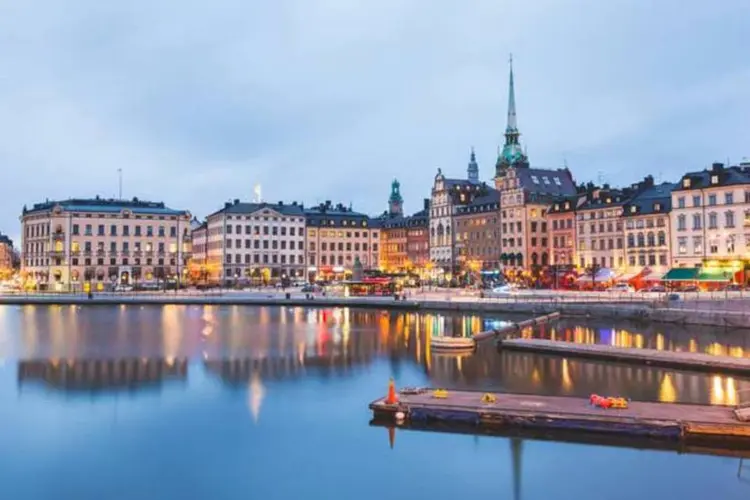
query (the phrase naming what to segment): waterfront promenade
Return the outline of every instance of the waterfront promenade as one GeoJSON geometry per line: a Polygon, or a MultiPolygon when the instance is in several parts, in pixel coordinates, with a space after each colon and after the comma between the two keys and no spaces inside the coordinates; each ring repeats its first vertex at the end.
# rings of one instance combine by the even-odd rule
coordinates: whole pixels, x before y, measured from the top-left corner
{"type": "Polygon", "coordinates": [[[376,308],[406,310],[450,311],[470,313],[508,313],[541,314],[560,312],[563,317],[600,317],[737,328],[750,328],[750,295],[740,292],[732,292],[680,294],[679,300],[670,300],[668,295],[661,293],[584,292],[541,290],[531,290],[505,295],[481,294],[475,291],[445,289],[429,290],[409,290],[399,297],[347,297],[340,294],[306,294],[297,289],[282,290],[270,288],[249,290],[217,290],[201,291],[193,290],[146,292],[96,292],[91,299],[84,294],[50,293],[7,293],[0,295],[0,305],[104,305],[120,304],[143,305],[177,304],[192,305],[261,305],[376,308]]]}

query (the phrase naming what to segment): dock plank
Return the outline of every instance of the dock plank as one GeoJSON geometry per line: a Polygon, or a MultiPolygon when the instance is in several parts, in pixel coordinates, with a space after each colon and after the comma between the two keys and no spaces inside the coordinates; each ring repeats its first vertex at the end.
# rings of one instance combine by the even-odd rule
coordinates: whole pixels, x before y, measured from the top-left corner
{"type": "Polygon", "coordinates": [[[719,356],[703,353],[680,352],[638,348],[624,348],[610,345],[590,344],[581,344],[564,341],[557,341],[542,339],[514,339],[499,340],[498,344],[501,349],[571,357],[575,357],[632,363],[672,368],[721,373],[729,373],[746,375],[750,374],[750,358],[719,356]]]}
{"type": "Polygon", "coordinates": [[[686,435],[697,436],[743,438],[750,439],[750,424],[739,422],[730,407],[666,403],[630,402],[627,409],[605,409],[593,406],[584,398],[553,396],[510,394],[497,394],[495,403],[485,403],[481,401],[482,393],[466,391],[449,391],[447,399],[435,399],[430,392],[413,395],[403,395],[397,404],[388,406],[382,398],[370,404],[376,418],[383,417],[394,419],[397,412],[402,412],[407,420],[431,420],[492,427],[529,427],[541,429],[562,429],[642,436],[654,436],[682,440],[686,435]]]}

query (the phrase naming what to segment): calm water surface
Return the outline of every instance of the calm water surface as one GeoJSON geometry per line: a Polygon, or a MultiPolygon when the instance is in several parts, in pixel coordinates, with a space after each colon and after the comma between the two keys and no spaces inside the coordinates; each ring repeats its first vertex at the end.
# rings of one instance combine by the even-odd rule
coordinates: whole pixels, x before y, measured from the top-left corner
{"type": "MultiPolygon", "coordinates": [[[[749,381],[738,378],[579,361],[517,353],[499,353],[488,345],[469,358],[433,354],[427,338],[436,334],[463,335],[508,318],[399,313],[334,309],[173,306],[159,307],[26,307],[0,307],[0,499],[70,498],[75,499],[236,499],[255,498],[347,500],[352,499],[482,498],[535,499],[750,498],[750,466],[741,469],[737,459],[605,446],[398,430],[391,448],[387,429],[369,426],[368,402],[383,394],[392,374],[400,385],[424,385],[587,396],[592,392],[623,395],[634,399],[733,404],[749,381]]],[[[748,356],[750,352],[744,333],[580,320],[524,332],[524,336],[748,356]]]]}

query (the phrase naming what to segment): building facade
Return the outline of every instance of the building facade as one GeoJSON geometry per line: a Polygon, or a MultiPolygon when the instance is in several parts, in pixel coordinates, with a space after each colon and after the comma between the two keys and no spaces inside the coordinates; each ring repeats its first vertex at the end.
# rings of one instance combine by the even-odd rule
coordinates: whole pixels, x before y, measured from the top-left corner
{"type": "Polygon", "coordinates": [[[486,194],[474,198],[471,203],[457,207],[454,219],[454,233],[456,237],[456,245],[457,261],[461,270],[473,272],[499,270],[500,266],[501,243],[500,238],[500,194],[497,190],[489,188],[486,194]]]}
{"type": "Polygon", "coordinates": [[[334,205],[328,201],[320,205],[305,210],[306,226],[307,263],[308,279],[340,279],[351,273],[354,263],[358,260],[364,269],[374,269],[379,267],[380,237],[380,220],[355,211],[340,204],[334,205]]]}
{"type": "Polygon", "coordinates": [[[671,261],[670,229],[671,191],[677,185],[670,183],[664,183],[649,187],[625,204],[623,213],[624,223],[626,255],[626,264],[629,274],[638,275],[649,269],[651,273],[663,275],[667,271],[671,261]]]}
{"type": "Polygon", "coordinates": [[[604,268],[625,271],[625,258],[623,220],[623,206],[630,199],[630,194],[619,190],[606,188],[593,190],[578,209],[576,214],[578,243],[577,241],[578,264],[581,269],[599,269],[604,268]]]}
{"type": "Polygon", "coordinates": [[[229,285],[240,283],[266,284],[284,279],[304,276],[305,264],[305,217],[303,205],[295,203],[246,203],[236,199],[226,203],[223,208],[208,216],[205,222],[193,230],[194,256],[191,265],[191,276],[199,281],[210,282],[222,282],[229,285]]]}
{"type": "Polygon", "coordinates": [[[447,178],[439,168],[435,177],[430,200],[429,223],[429,248],[431,261],[434,265],[436,274],[458,272],[459,270],[455,245],[456,241],[454,231],[454,217],[458,208],[469,204],[477,197],[487,194],[489,187],[484,183],[479,182],[479,169],[474,152],[472,149],[466,179],[447,178]]]}
{"type": "Polygon", "coordinates": [[[550,264],[556,266],[578,266],[576,249],[577,237],[576,211],[579,204],[584,201],[585,197],[578,195],[566,196],[555,199],[547,211],[547,221],[550,264]]]}
{"type": "Polygon", "coordinates": [[[712,261],[730,263],[735,267],[744,268],[750,248],[750,164],[728,167],[721,163],[714,163],[710,169],[685,174],[671,193],[671,251],[673,267],[698,267],[712,261]]]}
{"type": "Polygon", "coordinates": [[[187,273],[187,263],[191,255],[190,214],[187,210],[173,210],[158,202],[105,199],[97,198],[91,199],[72,199],[37,203],[29,209],[24,207],[22,215],[21,271],[27,281],[44,288],[63,290],[80,288],[83,282],[95,282],[100,290],[106,285],[161,282],[165,280],[181,281],[187,273]]]}
{"type": "Polygon", "coordinates": [[[14,269],[14,250],[12,241],[7,235],[0,234],[0,279],[8,279],[13,275],[14,269]]]}
{"type": "Polygon", "coordinates": [[[509,82],[509,95],[507,121],[505,132],[505,142],[496,162],[495,187],[500,193],[501,217],[501,261],[504,266],[529,269],[549,265],[549,240],[548,225],[546,217],[548,209],[554,199],[575,194],[576,190],[571,173],[567,168],[557,169],[547,169],[531,168],[527,155],[520,145],[520,134],[517,124],[513,69],[511,64],[509,82]]]}

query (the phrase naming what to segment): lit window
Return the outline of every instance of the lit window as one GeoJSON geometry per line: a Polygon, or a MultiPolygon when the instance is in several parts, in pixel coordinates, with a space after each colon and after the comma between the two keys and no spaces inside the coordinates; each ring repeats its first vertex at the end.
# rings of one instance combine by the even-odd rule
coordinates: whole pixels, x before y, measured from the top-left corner
{"type": "Polygon", "coordinates": [[[531,178],[533,183],[538,184],[539,184],[539,180],[536,176],[532,175],[531,178]]]}
{"type": "Polygon", "coordinates": [[[686,188],[690,188],[691,184],[691,180],[689,178],[685,178],[684,180],[683,178],[683,187],[686,188]]]}
{"type": "Polygon", "coordinates": [[[719,176],[717,175],[712,175],[711,178],[711,184],[713,184],[715,185],[719,183],[719,176]]]}
{"type": "Polygon", "coordinates": [[[630,209],[631,209],[631,213],[636,213],[636,206],[631,206],[630,209]]]}

